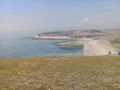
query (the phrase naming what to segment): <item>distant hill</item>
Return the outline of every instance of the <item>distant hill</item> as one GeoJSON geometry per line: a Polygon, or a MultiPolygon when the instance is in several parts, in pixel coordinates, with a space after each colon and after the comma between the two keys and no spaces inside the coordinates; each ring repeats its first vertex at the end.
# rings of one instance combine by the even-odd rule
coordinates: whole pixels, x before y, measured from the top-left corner
{"type": "Polygon", "coordinates": [[[94,29],[92,30],[75,30],[67,31],[63,31],[49,32],[45,32],[37,34],[39,36],[62,36],[73,37],[77,38],[75,37],[89,37],[96,36],[100,36],[105,34],[106,33],[100,30],[94,29]]]}

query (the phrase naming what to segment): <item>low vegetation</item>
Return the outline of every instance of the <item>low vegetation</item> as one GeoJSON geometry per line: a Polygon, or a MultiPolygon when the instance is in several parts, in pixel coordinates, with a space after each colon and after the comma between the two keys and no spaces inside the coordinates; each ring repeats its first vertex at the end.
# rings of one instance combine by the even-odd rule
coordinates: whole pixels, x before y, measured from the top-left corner
{"type": "Polygon", "coordinates": [[[118,39],[110,40],[110,44],[111,42],[116,48],[120,48],[120,39],[116,38],[118,39]]]}
{"type": "Polygon", "coordinates": [[[109,33],[108,34],[98,38],[104,40],[105,40],[111,43],[111,45],[117,49],[119,49],[120,47],[120,30],[109,30],[105,32],[109,33]]]}
{"type": "Polygon", "coordinates": [[[31,58],[13,59],[0,59],[0,89],[3,90],[120,90],[120,56],[101,56],[87,57],[83,56],[79,57],[78,56],[74,57],[70,56],[68,57],[35,57],[31,58]]]}

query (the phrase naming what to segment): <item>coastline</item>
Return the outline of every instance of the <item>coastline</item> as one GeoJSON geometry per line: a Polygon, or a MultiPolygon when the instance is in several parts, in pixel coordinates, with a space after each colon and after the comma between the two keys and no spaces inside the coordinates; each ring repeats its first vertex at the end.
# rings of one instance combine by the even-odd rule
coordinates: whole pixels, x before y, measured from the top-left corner
{"type": "MultiPolygon", "coordinates": [[[[65,39],[61,38],[62,39],[59,38],[58,40],[78,40],[78,42],[82,42],[84,45],[83,54],[81,55],[88,56],[94,56],[98,55],[96,56],[103,55],[108,55],[110,51],[112,55],[113,54],[117,54],[116,53],[114,49],[114,47],[113,47],[109,44],[104,42],[104,41],[92,39],[93,38],[86,38],[74,39],[76,38],[72,39],[74,38],[65,39]]],[[[37,40],[56,40],[58,39],[56,37],[52,38],[46,37],[48,38],[42,38],[44,39],[40,38],[37,40]]]]}
{"type": "Polygon", "coordinates": [[[111,52],[111,54],[116,54],[113,47],[109,44],[104,42],[104,41],[97,40],[91,39],[84,39],[84,41],[83,41],[85,46],[84,51],[84,55],[86,56],[90,56],[103,55],[109,55],[109,52],[111,52]]]}

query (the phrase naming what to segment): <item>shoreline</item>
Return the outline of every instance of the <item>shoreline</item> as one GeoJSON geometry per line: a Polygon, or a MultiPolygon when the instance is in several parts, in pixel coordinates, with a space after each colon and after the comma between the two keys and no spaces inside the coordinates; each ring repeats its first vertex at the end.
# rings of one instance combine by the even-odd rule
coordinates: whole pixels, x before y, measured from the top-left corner
{"type": "MultiPolygon", "coordinates": [[[[78,41],[83,43],[84,44],[84,48],[82,53],[84,54],[80,55],[81,56],[95,56],[98,55],[96,56],[103,55],[109,55],[109,52],[111,52],[111,54],[116,54],[114,50],[114,47],[111,46],[109,42],[109,44],[103,40],[104,41],[99,40],[95,40],[91,38],[82,38],[78,39],[58,39],[61,40],[78,40],[78,41]]],[[[37,39],[40,40],[58,40],[56,39],[37,39]]]]}
{"type": "Polygon", "coordinates": [[[90,39],[91,38],[87,39],[85,37],[84,41],[83,41],[85,46],[84,51],[84,55],[87,56],[94,56],[99,55],[97,56],[104,55],[109,55],[109,52],[111,52],[111,54],[115,54],[114,50],[111,46],[106,43],[101,42],[103,41],[98,40],[90,39]]]}

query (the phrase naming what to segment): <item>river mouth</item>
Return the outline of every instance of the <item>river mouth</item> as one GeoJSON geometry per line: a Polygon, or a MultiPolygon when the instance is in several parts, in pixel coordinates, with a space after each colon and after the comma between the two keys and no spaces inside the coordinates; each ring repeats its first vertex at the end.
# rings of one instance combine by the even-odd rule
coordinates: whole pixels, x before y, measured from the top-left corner
{"type": "Polygon", "coordinates": [[[83,49],[69,49],[59,48],[58,45],[57,47],[55,43],[58,42],[56,43],[63,41],[61,40],[39,40],[23,39],[17,39],[13,40],[2,40],[0,43],[0,58],[22,58],[27,57],[42,56],[69,56],[73,55],[71,56],[79,55],[77,56],[82,55],[83,51],[83,49]]]}

